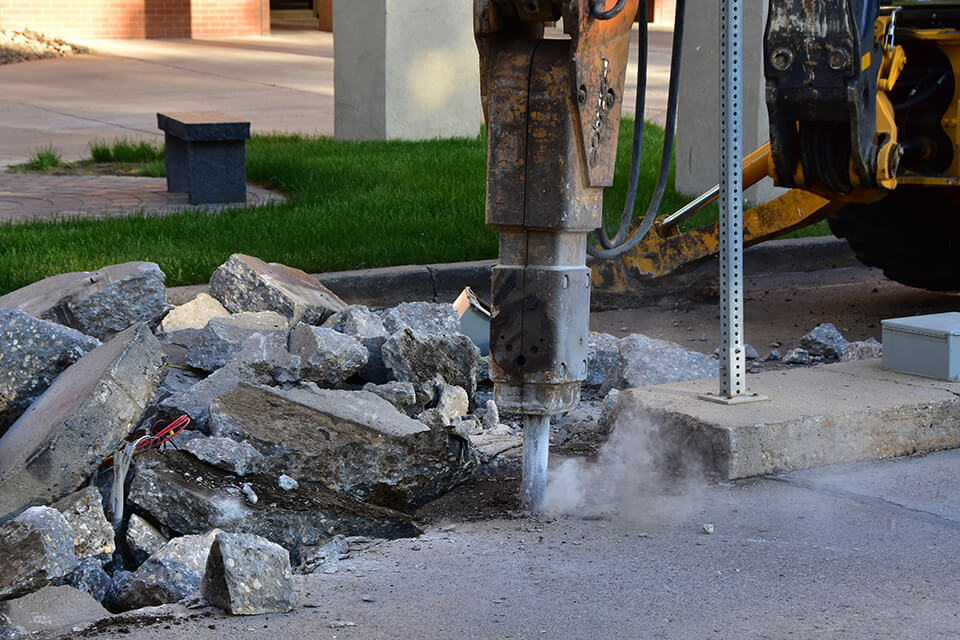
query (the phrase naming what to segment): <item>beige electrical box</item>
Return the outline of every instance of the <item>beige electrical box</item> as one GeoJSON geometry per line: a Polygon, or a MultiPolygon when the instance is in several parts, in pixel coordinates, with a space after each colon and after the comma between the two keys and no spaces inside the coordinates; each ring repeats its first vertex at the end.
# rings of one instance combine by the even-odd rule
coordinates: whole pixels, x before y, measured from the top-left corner
{"type": "Polygon", "coordinates": [[[882,320],[883,368],[945,380],[960,380],[960,312],[943,313],[892,319],[882,320]]]}

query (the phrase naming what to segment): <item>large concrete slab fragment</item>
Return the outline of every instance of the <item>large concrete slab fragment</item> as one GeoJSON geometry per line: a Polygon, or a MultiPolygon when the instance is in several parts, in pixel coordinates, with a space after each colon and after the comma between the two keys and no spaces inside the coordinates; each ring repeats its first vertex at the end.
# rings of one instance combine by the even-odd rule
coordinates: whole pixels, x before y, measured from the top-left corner
{"type": "Polygon", "coordinates": [[[146,324],[140,324],[121,333],[87,354],[63,372],[0,439],[0,520],[30,504],[51,503],[75,491],[119,444],[138,422],[160,383],[163,361],[161,346],[146,324]]]}
{"type": "Polygon", "coordinates": [[[833,463],[876,459],[960,447],[960,383],[932,380],[883,370],[877,359],[766,373],[750,377],[749,390],[769,397],[769,401],[728,406],[700,400],[700,394],[717,393],[717,379],[673,383],[652,387],[631,389],[621,393],[611,416],[613,428],[647,432],[642,442],[655,450],[657,458],[702,466],[707,471],[732,479],[814,467],[833,463]]]}

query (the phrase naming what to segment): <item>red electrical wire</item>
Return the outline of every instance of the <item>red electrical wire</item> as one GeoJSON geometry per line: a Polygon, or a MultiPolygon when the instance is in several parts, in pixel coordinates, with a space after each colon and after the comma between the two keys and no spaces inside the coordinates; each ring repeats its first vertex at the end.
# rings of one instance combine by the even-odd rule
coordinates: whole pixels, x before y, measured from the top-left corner
{"type": "MultiPolygon", "coordinates": [[[[158,447],[179,433],[188,426],[191,421],[189,417],[185,414],[177,417],[171,420],[158,422],[151,428],[150,433],[137,444],[134,455],[140,454],[148,449],[158,447]]],[[[99,465],[101,470],[109,467],[113,464],[114,455],[110,455],[99,465]]],[[[120,448],[142,437],[135,434],[123,441],[123,444],[120,448]]]]}

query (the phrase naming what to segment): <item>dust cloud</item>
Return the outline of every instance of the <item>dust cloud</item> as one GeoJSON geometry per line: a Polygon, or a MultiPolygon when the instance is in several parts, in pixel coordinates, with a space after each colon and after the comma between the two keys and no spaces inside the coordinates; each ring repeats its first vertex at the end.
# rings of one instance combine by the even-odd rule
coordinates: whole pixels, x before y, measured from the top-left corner
{"type": "Polygon", "coordinates": [[[692,518],[702,510],[707,486],[699,460],[678,453],[667,441],[649,418],[622,414],[617,416],[612,433],[595,460],[573,459],[565,460],[549,471],[544,508],[547,513],[616,519],[644,525],[679,523],[692,518]]]}

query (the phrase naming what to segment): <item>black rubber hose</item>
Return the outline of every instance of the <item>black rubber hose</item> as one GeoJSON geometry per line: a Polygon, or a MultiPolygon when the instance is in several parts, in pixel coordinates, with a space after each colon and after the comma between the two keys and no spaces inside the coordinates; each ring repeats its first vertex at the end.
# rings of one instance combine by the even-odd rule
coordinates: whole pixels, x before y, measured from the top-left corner
{"type": "Polygon", "coordinates": [[[602,248],[610,249],[624,241],[633,217],[642,155],[646,85],[647,79],[648,39],[647,6],[646,1],[641,1],[638,13],[638,52],[637,91],[634,113],[634,129],[632,141],[631,161],[627,195],[619,227],[614,239],[610,239],[603,224],[597,229],[597,236],[602,248]]]}
{"type": "Polygon", "coordinates": [[[654,193],[640,227],[627,240],[609,248],[596,247],[588,244],[587,253],[595,258],[608,259],[620,256],[636,247],[650,230],[656,218],[665,192],[672,155],[677,112],[685,4],[685,0],[677,0],[672,49],[666,124],[658,178],[654,193]]]}
{"type": "MultiPolygon", "coordinates": [[[[591,6],[591,13],[596,19],[603,20],[608,20],[614,17],[620,13],[624,7],[626,0],[618,0],[614,7],[608,10],[601,10],[601,6],[605,5],[605,0],[595,0],[591,6]]],[[[641,2],[645,2],[647,0],[641,0],[641,2]]]]}

